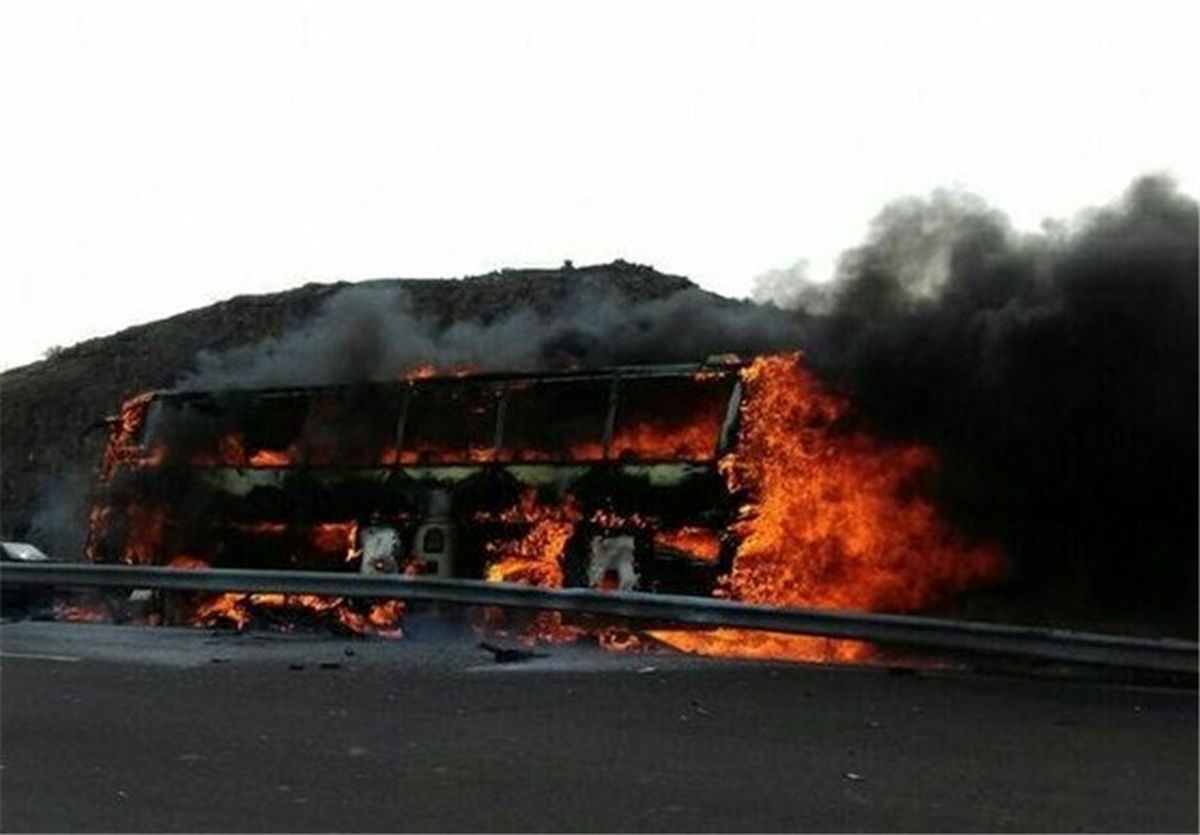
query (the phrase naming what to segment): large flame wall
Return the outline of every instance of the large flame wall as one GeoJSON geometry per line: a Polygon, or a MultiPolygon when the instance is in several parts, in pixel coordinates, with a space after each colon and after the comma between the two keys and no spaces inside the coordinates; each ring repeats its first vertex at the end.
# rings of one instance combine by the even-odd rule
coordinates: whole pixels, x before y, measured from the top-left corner
{"type": "MultiPolygon", "coordinates": [[[[751,496],[735,527],[740,541],[732,572],[723,580],[720,593],[745,602],[796,607],[818,607],[904,613],[925,608],[1000,575],[1004,566],[997,550],[965,544],[938,516],[934,507],[913,489],[915,480],[936,463],[932,452],[919,446],[887,444],[863,433],[839,428],[849,404],[825,391],[796,354],[759,358],[742,373],[747,388],[742,408],[742,428],[738,450],[721,463],[730,485],[751,496]]],[[[861,643],[733,630],[707,632],[657,631],[654,636],[679,648],[706,653],[813,659],[851,659],[869,654],[870,648],[861,643]]]]}

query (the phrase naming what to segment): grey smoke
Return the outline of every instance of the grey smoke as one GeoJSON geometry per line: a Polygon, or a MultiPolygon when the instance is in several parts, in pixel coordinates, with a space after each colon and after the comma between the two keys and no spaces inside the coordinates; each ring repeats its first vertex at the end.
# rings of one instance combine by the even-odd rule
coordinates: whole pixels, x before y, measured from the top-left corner
{"type": "Polygon", "coordinates": [[[525,305],[490,320],[466,319],[445,324],[433,316],[417,313],[403,288],[371,285],[347,288],[332,296],[312,320],[278,337],[219,353],[201,353],[194,372],[181,379],[179,388],[196,389],[329,384],[394,379],[425,363],[444,369],[464,367],[481,370],[539,370],[653,362],[698,361],[716,352],[759,352],[797,346],[802,328],[796,318],[777,309],[724,300],[693,287],[677,291],[666,297],[634,302],[618,290],[586,285],[568,291],[544,313],[525,305]]]}
{"type": "Polygon", "coordinates": [[[42,498],[31,520],[25,536],[42,550],[56,559],[73,561],[82,558],[87,535],[88,509],[92,495],[91,474],[85,470],[61,467],[48,472],[35,492],[42,498]]]}

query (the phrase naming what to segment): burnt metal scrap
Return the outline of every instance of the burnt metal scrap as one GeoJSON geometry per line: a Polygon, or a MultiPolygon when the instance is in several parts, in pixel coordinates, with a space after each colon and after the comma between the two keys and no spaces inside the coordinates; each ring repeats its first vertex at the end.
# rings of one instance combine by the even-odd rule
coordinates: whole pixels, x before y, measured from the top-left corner
{"type": "Polygon", "coordinates": [[[537,652],[517,647],[501,647],[485,641],[478,642],[478,647],[492,654],[495,662],[501,664],[518,663],[536,659],[550,657],[548,653],[537,652]]]}

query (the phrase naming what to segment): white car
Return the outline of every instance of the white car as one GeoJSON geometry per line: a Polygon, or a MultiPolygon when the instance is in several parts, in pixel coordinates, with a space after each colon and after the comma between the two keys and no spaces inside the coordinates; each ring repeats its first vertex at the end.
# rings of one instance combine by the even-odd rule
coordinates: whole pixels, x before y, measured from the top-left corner
{"type": "Polygon", "coordinates": [[[32,544],[19,542],[0,542],[0,561],[21,562],[48,562],[52,559],[32,544]]]}

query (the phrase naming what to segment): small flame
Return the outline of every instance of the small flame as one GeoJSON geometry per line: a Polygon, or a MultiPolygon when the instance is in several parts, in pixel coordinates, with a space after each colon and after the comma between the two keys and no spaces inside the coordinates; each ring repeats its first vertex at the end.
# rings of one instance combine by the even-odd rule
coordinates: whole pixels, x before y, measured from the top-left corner
{"type": "MultiPolygon", "coordinates": [[[[580,515],[573,499],[569,495],[559,504],[539,504],[535,490],[526,490],[515,505],[497,516],[496,521],[508,523],[522,523],[531,525],[527,533],[517,539],[485,543],[485,551],[494,561],[487,567],[486,580],[493,582],[515,582],[557,588],[563,585],[562,561],[580,515]]],[[[578,639],[586,630],[564,624],[560,612],[545,611],[537,613],[519,632],[518,638],[526,643],[540,641],[559,643],[578,639]]],[[[488,610],[487,627],[491,633],[504,633],[508,621],[499,610],[488,610]]]]}
{"type": "Polygon", "coordinates": [[[644,422],[616,428],[611,445],[612,458],[705,460],[715,457],[716,428],[703,421],[689,424],[644,422]]]}
{"type": "Polygon", "coordinates": [[[805,661],[831,663],[849,663],[870,660],[876,653],[870,644],[856,641],[728,628],[718,628],[704,631],[674,630],[647,630],[647,635],[680,651],[710,656],[805,661]]]}
{"type": "Polygon", "coordinates": [[[205,560],[190,556],[184,555],[180,555],[173,558],[166,563],[168,567],[184,570],[201,570],[209,568],[210,564],[205,560]]]}
{"type": "Polygon", "coordinates": [[[113,619],[112,614],[107,607],[97,600],[84,602],[56,600],[53,605],[53,618],[57,621],[80,623],[111,623],[113,619]]]}
{"type": "Polygon", "coordinates": [[[403,638],[403,631],[399,624],[405,611],[403,601],[389,600],[372,605],[366,615],[340,604],[336,609],[336,616],[341,625],[355,634],[371,634],[392,638],[403,638]]]}
{"type": "Polygon", "coordinates": [[[290,466],[296,459],[295,449],[275,450],[260,449],[250,455],[247,461],[249,468],[280,468],[290,466]]]}
{"type": "Polygon", "coordinates": [[[607,650],[619,652],[637,652],[646,649],[646,643],[639,633],[620,627],[610,626],[599,629],[596,635],[597,642],[600,647],[607,650]]]}
{"type": "Polygon", "coordinates": [[[108,481],[120,465],[143,466],[157,466],[162,460],[165,450],[160,446],[145,448],[141,446],[140,439],[145,421],[148,407],[154,395],[153,391],[148,391],[130,398],[123,403],[116,421],[116,427],[106,447],[100,466],[100,477],[102,481],[108,481]]]}
{"type": "Polygon", "coordinates": [[[283,522],[259,521],[261,522],[235,522],[229,523],[229,527],[242,532],[253,534],[259,536],[280,536],[286,533],[288,529],[288,525],[283,522]]]}
{"type": "Polygon", "coordinates": [[[289,626],[300,613],[322,619],[331,618],[353,633],[393,638],[404,637],[400,623],[406,610],[403,601],[387,600],[373,603],[364,614],[343,598],[304,594],[290,595],[271,593],[226,593],[217,595],[207,595],[187,614],[186,623],[197,626],[209,627],[225,624],[231,625],[240,631],[246,628],[261,615],[274,612],[284,619],[289,626]]]}
{"type": "Polygon", "coordinates": [[[318,551],[333,554],[345,553],[347,561],[351,561],[359,555],[357,547],[358,529],[357,523],[353,521],[347,522],[332,522],[317,524],[311,528],[309,536],[311,542],[318,551]]]}
{"type": "Polygon", "coordinates": [[[684,552],[692,557],[706,562],[715,563],[720,556],[721,541],[718,533],[708,529],[692,526],[685,526],[677,529],[660,531],[655,534],[655,545],[684,552]]]}
{"type": "Polygon", "coordinates": [[[604,459],[604,446],[602,442],[580,441],[567,446],[564,454],[543,450],[527,448],[518,450],[502,448],[498,451],[498,460],[506,462],[537,463],[557,461],[564,459],[574,461],[599,461],[604,459]]]}
{"type": "Polygon", "coordinates": [[[453,463],[489,463],[496,460],[495,450],[491,446],[469,445],[466,449],[436,446],[426,443],[419,450],[405,449],[393,452],[395,463],[408,466],[422,464],[453,463]]]}
{"type": "Polygon", "coordinates": [[[485,552],[494,560],[487,568],[486,579],[493,582],[517,582],[549,587],[561,587],[563,583],[562,558],[580,516],[573,499],[569,496],[560,504],[547,505],[538,502],[535,490],[526,490],[515,506],[499,514],[498,521],[510,523],[529,523],[532,527],[525,535],[514,541],[490,542],[485,545],[485,552]]]}

